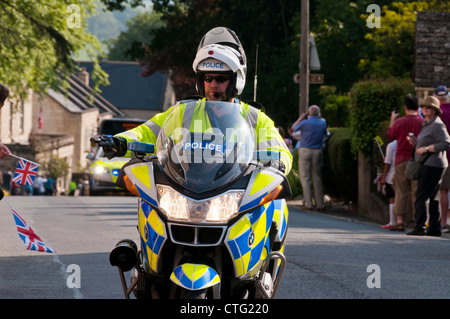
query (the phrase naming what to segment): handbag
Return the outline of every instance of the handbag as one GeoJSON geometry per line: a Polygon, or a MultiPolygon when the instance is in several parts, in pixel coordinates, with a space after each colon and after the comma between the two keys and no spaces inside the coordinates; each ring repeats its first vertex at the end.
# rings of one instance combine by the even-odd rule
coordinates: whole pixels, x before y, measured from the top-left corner
{"type": "Polygon", "coordinates": [[[418,180],[421,168],[423,164],[428,158],[431,154],[432,153],[428,153],[426,157],[421,161],[415,161],[415,157],[414,154],[415,148],[414,148],[412,157],[411,158],[407,164],[405,168],[405,175],[408,179],[413,180],[418,180]]]}

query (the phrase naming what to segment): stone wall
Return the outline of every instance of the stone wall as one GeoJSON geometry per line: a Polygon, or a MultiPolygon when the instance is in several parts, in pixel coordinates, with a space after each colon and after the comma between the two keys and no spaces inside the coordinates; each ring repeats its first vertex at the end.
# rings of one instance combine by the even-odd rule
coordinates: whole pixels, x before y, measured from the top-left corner
{"type": "Polygon", "coordinates": [[[439,85],[443,85],[450,86],[450,13],[436,12],[417,12],[415,50],[415,85],[416,89],[424,91],[428,90],[432,90],[439,85]]]}

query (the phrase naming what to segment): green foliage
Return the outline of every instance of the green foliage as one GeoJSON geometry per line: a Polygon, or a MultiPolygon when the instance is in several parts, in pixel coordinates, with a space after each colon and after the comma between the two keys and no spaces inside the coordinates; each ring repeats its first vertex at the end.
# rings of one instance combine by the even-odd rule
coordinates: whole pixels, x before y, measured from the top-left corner
{"type": "Polygon", "coordinates": [[[287,177],[289,181],[292,193],[292,198],[294,198],[303,193],[299,174],[299,173],[298,153],[297,148],[293,153],[293,164],[291,170],[288,175],[287,177]]]}
{"type": "MultiPolygon", "coordinates": [[[[336,87],[338,92],[348,92],[352,84],[356,82],[364,76],[363,71],[356,67],[360,59],[364,56],[365,50],[371,51],[372,47],[368,47],[368,42],[364,37],[370,30],[366,25],[366,21],[361,18],[361,13],[365,12],[368,5],[375,2],[373,0],[345,1],[326,0],[324,1],[311,1],[311,8],[310,31],[315,34],[315,40],[321,63],[321,68],[320,73],[325,74],[325,84],[336,87]]],[[[295,47],[299,47],[298,43],[295,47]]]]}
{"type": "MultiPolygon", "coordinates": [[[[49,88],[56,88],[60,86],[67,86],[67,77],[75,68],[73,57],[75,53],[83,49],[96,61],[97,57],[101,55],[100,46],[96,38],[85,31],[86,27],[85,18],[91,14],[95,8],[92,0],[82,0],[74,4],[72,0],[54,1],[26,1],[0,0],[0,19],[1,23],[0,32],[0,82],[4,83],[9,86],[13,97],[24,99],[28,94],[30,89],[37,93],[43,93],[49,88]]],[[[93,77],[95,85],[94,89],[97,90],[99,85],[107,83],[107,77],[96,62],[93,77]]]]}
{"type": "MultiPolygon", "coordinates": [[[[374,76],[386,78],[390,76],[411,78],[414,64],[414,49],[415,37],[416,17],[417,11],[435,11],[448,12],[450,8],[449,2],[433,1],[396,1],[388,5],[382,6],[380,19],[381,23],[381,28],[370,29],[365,35],[365,39],[368,40],[368,45],[372,50],[365,50],[365,55],[359,62],[359,67],[364,73],[370,77],[374,76]]],[[[364,13],[360,16],[365,20],[368,15],[364,13]]]]}
{"type": "MultiPolygon", "coordinates": [[[[151,31],[153,37],[145,50],[134,47],[129,51],[137,53],[133,57],[145,63],[146,74],[151,74],[156,71],[171,72],[172,78],[179,99],[196,92],[192,63],[198,42],[207,30],[217,26],[226,26],[236,31],[246,51],[248,61],[247,84],[242,96],[242,100],[253,100],[256,57],[256,45],[259,49],[257,100],[265,106],[266,112],[279,125],[285,126],[299,117],[299,85],[292,81],[293,75],[299,71],[300,10],[300,1],[280,0],[276,1],[240,0],[152,0],[154,12],[159,12],[165,25],[159,29],[151,31]]],[[[315,39],[321,63],[320,73],[325,74],[325,85],[336,87],[334,101],[329,100],[330,110],[326,120],[331,120],[332,109],[342,110],[346,94],[353,84],[369,75],[375,74],[379,77],[397,76],[404,77],[410,76],[414,59],[414,32],[415,10],[422,8],[437,11],[448,10],[449,4],[441,1],[380,0],[376,3],[382,8],[381,28],[370,29],[366,24],[368,4],[373,4],[374,0],[348,1],[322,0],[310,0],[310,31],[315,34],[315,39]]],[[[102,0],[108,8],[122,10],[124,4],[137,5],[143,4],[143,0],[102,0]]],[[[310,104],[317,104],[323,107],[320,102],[319,85],[310,85],[310,104]]]]}
{"type": "Polygon", "coordinates": [[[127,30],[120,33],[118,37],[106,41],[109,49],[108,58],[109,60],[122,61],[134,61],[138,56],[142,56],[144,53],[143,46],[151,42],[153,38],[151,32],[156,29],[161,28],[163,25],[160,18],[160,14],[152,12],[143,12],[138,14],[133,18],[127,22],[127,30]]]}
{"type": "MultiPolygon", "coordinates": [[[[329,128],[331,135],[327,141],[324,151],[323,179],[324,189],[325,193],[338,201],[353,202],[357,201],[358,188],[357,177],[357,161],[351,153],[351,128],[329,128]]],[[[287,177],[290,183],[292,192],[294,198],[303,193],[299,175],[298,164],[298,151],[293,152],[293,166],[287,177]]]]}
{"type": "Polygon", "coordinates": [[[355,158],[351,153],[351,137],[352,133],[350,128],[329,128],[331,135],[327,141],[326,147],[324,153],[323,180],[325,193],[339,201],[356,202],[357,200],[358,191],[357,168],[357,162],[355,158]]]}
{"type": "Polygon", "coordinates": [[[353,86],[350,92],[351,103],[350,106],[350,120],[352,131],[352,150],[355,155],[361,151],[366,158],[372,158],[373,141],[377,134],[381,122],[388,119],[394,108],[403,106],[403,97],[409,93],[413,93],[413,84],[408,80],[391,78],[385,79],[379,79],[360,81],[353,86]]]}
{"type": "Polygon", "coordinates": [[[321,98],[320,104],[322,117],[326,120],[329,127],[349,127],[349,107],[350,99],[348,95],[336,94],[336,87],[323,85],[319,90],[319,95],[321,98]]]}
{"type": "Polygon", "coordinates": [[[65,159],[62,159],[58,157],[51,157],[49,160],[44,163],[43,164],[43,169],[48,172],[49,172],[50,176],[56,178],[62,177],[67,175],[69,171],[69,166],[66,161],[65,159]]]}

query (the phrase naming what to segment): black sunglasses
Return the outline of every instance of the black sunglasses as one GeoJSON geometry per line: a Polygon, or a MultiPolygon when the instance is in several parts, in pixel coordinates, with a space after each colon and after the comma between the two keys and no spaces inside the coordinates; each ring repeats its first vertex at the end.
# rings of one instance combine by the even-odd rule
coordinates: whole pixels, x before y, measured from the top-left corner
{"type": "Polygon", "coordinates": [[[213,81],[214,80],[218,83],[223,83],[231,79],[231,76],[215,76],[205,75],[203,80],[209,83],[213,81]]]}

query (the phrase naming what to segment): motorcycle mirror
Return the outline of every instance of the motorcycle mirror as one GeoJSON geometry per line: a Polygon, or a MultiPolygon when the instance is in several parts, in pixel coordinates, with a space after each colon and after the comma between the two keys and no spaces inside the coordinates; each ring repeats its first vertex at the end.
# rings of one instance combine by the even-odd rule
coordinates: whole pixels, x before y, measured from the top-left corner
{"type": "Polygon", "coordinates": [[[128,145],[128,150],[139,153],[154,153],[154,144],[141,142],[129,142],[128,145]]]}
{"type": "Polygon", "coordinates": [[[275,160],[280,160],[281,156],[280,152],[276,151],[255,151],[253,154],[253,159],[264,164],[268,164],[270,161],[275,160]]]}
{"type": "Polygon", "coordinates": [[[124,271],[128,271],[132,269],[136,265],[137,259],[137,246],[135,242],[129,239],[125,239],[118,242],[115,247],[111,252],[109,257],[111,266],[117,266],[124,271]]]}

